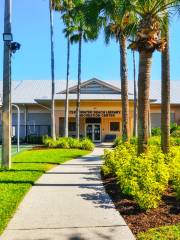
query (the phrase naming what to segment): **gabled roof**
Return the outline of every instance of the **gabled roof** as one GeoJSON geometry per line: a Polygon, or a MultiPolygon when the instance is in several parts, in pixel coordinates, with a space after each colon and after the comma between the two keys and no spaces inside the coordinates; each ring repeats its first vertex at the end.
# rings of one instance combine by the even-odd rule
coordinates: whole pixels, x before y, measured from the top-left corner
{"type": "MultiPolygon", "coordinates": [[[[12,103],[23,104],[21,103],[28,104],[37,104],[36,99],[47,100],[51,100],[51,80],[26,80],[22,81],[12,81],[12,103]]],[[[108,94],[81,94],[81,99],[84,100],[117,100],[121,99],[121,93],[112,94],[108,94]]],[[[161,81],[153,80],[151,81],[150,98],[158,100],[154,103],[161,103],[161,81]]],[[[175,81],[171,80],[171,104],[180,104],[180,80],[175,81]]],[[[63,92],[66,88],[66,80],[55,80],[55,93],[63,92]]],[[[112,86],[119,91],[120,84],[120,80],[105,80],[103,83],[107,86],[111,85],[112,86]]],[[[133,85],[134,87],[133,81],[128,81],[128,88],[130,93],[133,93],[133,85]]],[[[65,94],[56,94],[55,97],[56,100],[65,100],[65,94]]],[[[77,94],[69,94],[69,99],[74,101],[77,97],[77,94]]],[[[77,81],[70,81],[69,83],[70,89],[77,84],[77,81]]],[[[2,98],[2,81],[0,81],[0,98],[2,98]]],[[[133,99],[133,95],[129,95],[129,99],[133,99]]],[[[89,82],[85,81],[82,83],[89,82]]]]}
{"type": "MultiPolygon", "coordinates": [[[[86,81],[81,84],[81,94],[119,94],[121,93],[121,89],[119,87],[113,86],[113,85],[95,78],[93,78],[91,79],[86,81]]],[[[69,88],[69,93],[72,94],[77,94],[77,85],[74,86],[69,88]]],[[[61,91],[63,92],[59,92],[58,94],[64,94],[67,92],[65,91],[61,91]]]]}

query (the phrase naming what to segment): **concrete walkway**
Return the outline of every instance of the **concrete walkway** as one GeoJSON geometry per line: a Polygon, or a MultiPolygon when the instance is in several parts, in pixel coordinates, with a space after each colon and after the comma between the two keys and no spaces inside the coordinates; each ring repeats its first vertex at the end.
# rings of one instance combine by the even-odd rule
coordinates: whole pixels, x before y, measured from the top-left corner
{"type": "Polygon", "coordinates": [[[31,189],[24,199],[2,236],[2,240],[131,240],[135,239],[130,230],[123,219],[115,209],[111,200],[105,191],[101,181],[100,172],[100,166],[102,162],[99,157],[103,154],[103,147],[97,147],[92,154],[84,157],[67,162],[54,168],[42,176],[38,181],[31,189]]]}

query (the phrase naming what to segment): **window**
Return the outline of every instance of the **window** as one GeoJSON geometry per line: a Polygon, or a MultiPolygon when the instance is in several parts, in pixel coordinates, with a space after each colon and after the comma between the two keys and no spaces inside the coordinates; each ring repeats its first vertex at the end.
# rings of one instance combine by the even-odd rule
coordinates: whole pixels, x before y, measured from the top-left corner
{"type": "Polygon", "coordinates": [[[120,131],[120,123],[118,122],[110,122],[110,131],[120,131]]]}
{"type": "Polygon", "coordinates": [[[70,132],[76,131],[76,123],[74,122],[69,122],[69,127],[68,127],[70,132]]]}

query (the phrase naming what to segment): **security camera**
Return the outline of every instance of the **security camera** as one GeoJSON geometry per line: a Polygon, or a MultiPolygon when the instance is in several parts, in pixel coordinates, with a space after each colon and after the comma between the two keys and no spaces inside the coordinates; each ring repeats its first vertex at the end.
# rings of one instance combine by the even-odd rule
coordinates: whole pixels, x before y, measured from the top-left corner
{"type": "Polygon", "coordinates": [[[12,52],[13,53],[14,53],[18,50],[20,49],[21,45],[17,42],[14,42],[10,43],[10,48],[12,52]]]}

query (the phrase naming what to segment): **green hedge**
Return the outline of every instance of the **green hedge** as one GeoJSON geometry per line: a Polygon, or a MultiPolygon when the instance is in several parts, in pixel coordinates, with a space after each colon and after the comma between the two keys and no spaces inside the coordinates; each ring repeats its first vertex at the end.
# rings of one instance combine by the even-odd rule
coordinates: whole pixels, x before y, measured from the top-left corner
{"type": "Polygon", "coordinates": [[[58,140],[53,140],[52,138],[45,136],[43,138],[43,143],[46,147],[51,148],[55,148],[72,149],[79,149],[88,150],[92,151],[94,149],[94,145],[92,141],[88,139],[80,139],[80,140],[73,138],[67,138],[63,137],[56,139],[58,140]]]}
{"type": "Polygon", "coordinates": [[[119,185],[123,193],[132,196],[137,202],[141,209],[145,210],[157,207],[164,191],[165,191],[167,187],[169,182],[171,181],[176,192],[178,200],[180,197],[180,151],[179,147],[173,147],[168,155],[163,154],[158,146],[150,146],[147,154],[143,154],[139,156],[136,155],[136,144],[121,143],[113,150],[106,150],[104,155],[105,161],[102,167],[102,171],[104,175],[112,175],[116,177],[119,185]]]}

